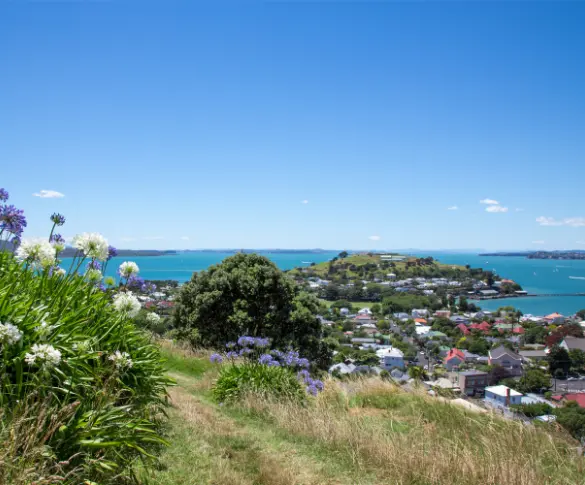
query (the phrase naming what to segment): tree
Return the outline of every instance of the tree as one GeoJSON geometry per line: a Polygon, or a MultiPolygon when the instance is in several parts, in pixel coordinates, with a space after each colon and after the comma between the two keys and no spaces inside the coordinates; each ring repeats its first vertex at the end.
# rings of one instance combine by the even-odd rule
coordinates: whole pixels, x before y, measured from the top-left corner
{"type": "Polygon", "coordinates": [[[550,376],[548,375],[540,369],[529,369],[524,374],[521,379],[515,382],[517,386],[511,385],[517,390],[524,393],[531,392],[540,392],[543,390],[548,390],[551,386],[550,376]]]}
{"type": "Polygon", "coordinates": [[[418,366],[409,366],[408,369],[408,374],[410,378],[417,380],[423,380],[426,378],[426,374],[424,369],[418,366]]]}
{"type": "Polygon", "coordinates": [[[494,365],[488,372],[488,380],[491,386],[497,384],[504,379],[510,377],[509,372],[504,368],[498,365],[494,365]]]}
{"type": "Polygon", "coordinates": [[[338,258],[343,259],[348,257],[348,255],[349,255],[347,251],[343,251],[339,253],[338,258]]]}
{"type": "Polygon", "coordinates": [[[556,345],[551,348],[547,358],[549,365],[550,373],[556,376],[561,375],[566,376],[569,370],[571,362],[570,359],[569,354],[565,348],[556,345]]]}
{"type": "Polygon", "coordinates": [[[304,356],[311,358],[323,357],[320,341],[322,332],[320,323],[316,316],[320,310],[320,304],[316,297],[303,291],[268,259],[260,255],[240,253],[225,259],[222,263],[212,266],[206,271],[194,273],[190,281],[183,286],[178,295],[174,318],[174,324],[180,336],[190,334],[194,329],[198,331],[201,344],[205,346],[223,347],[226,342],[235,340],[242,335],[269,337],[274,346],[284,348],[290,346],[299,349],[304,356]]]}
{"type": "Polygon", "coordinates": [[[580,325],[576,324],[566,324],[568,325],[563,325],[554,329],[546,339],[546,345],[549,347],[559,344],[566,336],[570,336],[579,338],[583,338],[584,334],[583,330],[580,325]]]}
{"type": "Polygon", "coordinates": [[[572,371],[577,372],[581,372],[585,366],[585,352],[579,349],[573,349],[569,351],[570,365],[572,371]]]}
{"type": "Polygon", "coordinates": [[[577,310],[576,315],[582,320],[584,320],[585,318],[585,309],[582,309],[578,311],[577,310]]]}
{"type": "Polygon", "coordinates": [[[468,302],[466,297],[461,296],[459,299],[459,310],[463,312],[466,312],[468,309],[468,302]]]}

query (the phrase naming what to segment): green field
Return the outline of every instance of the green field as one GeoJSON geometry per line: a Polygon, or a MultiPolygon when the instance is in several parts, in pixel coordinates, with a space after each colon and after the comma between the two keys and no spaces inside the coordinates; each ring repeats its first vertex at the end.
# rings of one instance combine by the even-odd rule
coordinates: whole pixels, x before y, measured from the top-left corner
{"type": "MultiPolygon", "coordinates": [[[[367,308],[371,308],[371,306],[375,304],[375,302],[365,301],[353,301],[349,302],[351,303],[353,307],[358,309],[367,308]]],[[[327,309],[328,307],[329,309],[334,302],[321,299],[320,300],[321,302],[326,305],[327,309]]]]}

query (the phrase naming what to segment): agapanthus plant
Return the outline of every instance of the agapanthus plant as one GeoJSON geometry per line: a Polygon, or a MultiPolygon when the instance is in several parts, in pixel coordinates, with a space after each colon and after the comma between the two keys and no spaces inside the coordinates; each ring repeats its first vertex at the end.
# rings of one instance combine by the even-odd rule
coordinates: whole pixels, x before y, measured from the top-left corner
{"type": "Polygon", "coordinates": [[[308,359],[301,357],[298,351],[290,349],[286,351],[282,351],[277,349],[270,350],[270,340],[262,337],[240,336],[236,342],[228,342],[225,346],[228,352],[222,353],[215,353],[211,355],[210,361],[214,363],[230,362],[236,365],[239,360],[245,363],[273,367],[283,367],[295,372],[298,380],[305,385],[305,391],[309,394],[315,396],[324,388],[324,383],[320,380],[312,378],[309,371],[310,363],[308,359]]]}
{"type": "Polygon", "coordinates": [[[0,249],[3,249],[9,240],[14,247],[18,246],[20,243],[23,231],[27,224],[26,218],[24,216],[24,212],[11,205],[5,204],[9,198],[8,192],[4,189],[0,188],[0,211],[0,249]]]}

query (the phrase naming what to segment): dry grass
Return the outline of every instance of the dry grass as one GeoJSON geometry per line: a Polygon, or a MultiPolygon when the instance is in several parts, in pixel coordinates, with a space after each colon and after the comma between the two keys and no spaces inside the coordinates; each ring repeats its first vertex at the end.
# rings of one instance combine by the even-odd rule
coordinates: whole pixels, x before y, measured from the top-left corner
{"type": "Polygon", "coordinates": [[[339,387],[333,380],[327,383],[327,391],[321,395],[314,406],[303,407],[252,398],[246,399],[245,406],[257,415],[264,415],[269,421],[293,434],[309,438],[345,456],[356,467],[365,471],[373,471],[384,483],[401,484],[447,484],[540,485],[585,483],[582,460],[578,458],[568,442],[558,436],[518,422],[505,421],[493,415],[480,416],[422,395],[407,394],[392,385],[376,379],[354,382],[349,389],[339,387]],[[371,403],[378,412],[372,413],[371,403]]]}

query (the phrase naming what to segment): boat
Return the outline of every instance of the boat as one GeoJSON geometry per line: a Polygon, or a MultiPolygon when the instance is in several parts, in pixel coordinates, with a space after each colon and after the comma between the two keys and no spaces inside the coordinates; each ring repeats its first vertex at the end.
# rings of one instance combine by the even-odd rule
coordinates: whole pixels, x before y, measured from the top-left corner
{"type": "Polygon", "coordinates": [[[570,276],[567,278],[571,279],[580,280],[585,280],[585,277],[577,276],[570,276]]]}
{"type": "Polygon", "coordinates": [[[312,262],[308,261],[301,261],[302,264],[312,264],[312,262]]]}

